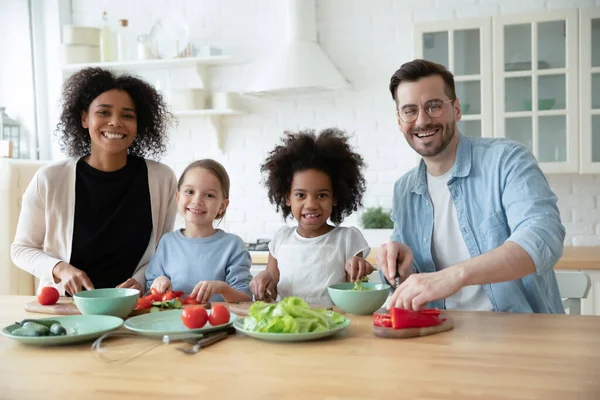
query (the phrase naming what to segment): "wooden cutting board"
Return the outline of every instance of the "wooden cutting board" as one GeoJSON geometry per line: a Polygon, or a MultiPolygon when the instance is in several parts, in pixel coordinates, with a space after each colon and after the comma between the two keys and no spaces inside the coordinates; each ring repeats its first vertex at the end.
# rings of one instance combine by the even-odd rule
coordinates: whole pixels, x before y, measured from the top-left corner
{"type": "Polygon", "coordinates": [[[444,332],[453,329],[453,320],[447,316],[443,315],[442,317],[447,319],[442,324],[432,327],[416,328],[396,329],[374,326],[373,327],[373,331],[376,336],[384,338],[401,338],[399,339],[408,338],[421,337],[444,332]]]}
{"type": "MultiPolygon", "coordinates": [[[[234,303],[228,304],[229,310],[239,316],[247,316],[250,306],[254,303],[252,302],[241,302],[239,303],[234,303]]],[[[321,305],[314,304],[310,304],[308,305],[312,308],[324,308],[331,309],[331,307],[325,307],[321,305]]]]}
{"type": "MultiPolygon", "coordinates": [[[[39,304],[36,300],[28,302],[24,306],[25,311],[36,313],[59,315],[80,315],[81,313],[73,302],[73,299],[69,297],[60,297],[58,302],[55,304],[46,306],[39,304]]],[[[133,310],[129,315],[129,317],[149,313],[151,309],[147,309],[143,310],[133,310]]],[[[211,307],[210,303],[204,304],[202,305],[209,310],[211,307]]]]}

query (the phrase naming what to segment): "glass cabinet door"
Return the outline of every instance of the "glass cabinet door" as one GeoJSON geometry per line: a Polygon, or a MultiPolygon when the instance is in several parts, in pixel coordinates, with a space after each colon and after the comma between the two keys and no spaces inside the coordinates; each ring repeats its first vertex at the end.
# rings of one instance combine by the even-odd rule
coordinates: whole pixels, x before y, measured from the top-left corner
{"type": "Polygon", "coordinates": [[[581,81],[580,93],[581,111],[580,115],[581,125],[581,173],[600,173],[600,9],[580,9],[580,73],[581,81]]]}
{"type": "Polygon", "coordinates": [[[506,15],[494,19],[495,76],[494,99],[495,116],[494,127],[495,136],[507,138],[518,141],[531,150],[545,172],[578,172],[577,89],[577,10],[562,11],[533,14],[506,15]]]}
{"type": "Polygon", "coordinates": [[[415,24],[416,56],[445,66],[454,74],[456,95],[460,103],[462,116],[457,125],[460,132],[466,136],[493,137],[491,81],[492,77],[491,52],[491,19],[486,19],[453,21],[415,24]]]}

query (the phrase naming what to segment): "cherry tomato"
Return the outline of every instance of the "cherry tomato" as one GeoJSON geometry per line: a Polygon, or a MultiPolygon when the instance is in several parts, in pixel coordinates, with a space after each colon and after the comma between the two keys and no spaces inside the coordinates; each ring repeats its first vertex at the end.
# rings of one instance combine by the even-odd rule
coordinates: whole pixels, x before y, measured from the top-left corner
{"type": "Polygon", "coordinates": [[[183,324],[187,327],[191,329],[195,329],[202,328],[206,323],[208,319],[208,315],[205,308],[201,306],[191,306],[183,309],[181,317],[183,324]]]}
{"type": "Polygon", "coordinates": [[[140,310],[148,309],[152,307],[152,305],[153,299],[148,297],[143,297],[139,299],[138,298],[135,309],[140,310]]]}
{"type": "Polygon", "coordinates": [[[60,296],[58,291],[55,287],[49,286],[45,286],[47,287],[43,287],[37,297],[39,304],[44,305],[52,305],[58,302],[60,296]]]}
{"type": "Polygon", "coordinates": [[[212,307],[211,312],[208,318],[210,324],[213,326],[221,325],[229,322],[230,318],[230,313],[228,309],[224,306],[219,304],[217,304],[212,307]]]}

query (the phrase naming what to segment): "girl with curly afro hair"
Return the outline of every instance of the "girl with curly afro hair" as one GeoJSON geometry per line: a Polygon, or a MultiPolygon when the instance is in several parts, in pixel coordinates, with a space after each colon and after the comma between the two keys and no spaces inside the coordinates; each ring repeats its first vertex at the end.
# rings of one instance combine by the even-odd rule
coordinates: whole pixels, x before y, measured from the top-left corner
{"type": "Polygon", "coordinates": [[[152,86],[140,79],[127,75],[118,75],[100,68],[86,68],[72,75],[64,85],[62,99],[62,110],[57,128],[62,149],[71,158],[44,166],[38,170],[25,192],[16,234],[11,250],[11,257],[17,266],[40,278],[40,287],[56,286],[60,293],[73,294],[84,289],[116,287],[137,289],[141,292],[145,286],[145,270],[162,235],[172,230],[176,213],[176,181],[173,171],[166,165],[142,158],[146,156],[159,157],[166,151],[167,129],[173,119],[162,97],[152,86]]]}
{"type": "Polygon", "coordinates": [[[278,293],[281,297],[298,296],[311,304],[332,305],[327,289],[330,284],[358,281],[373,272],[373,267],[366,261],[370,248],[362,234],[356,227],[339,227],[343,219],[362,206],[362,197],[365,190],[365,181],[362,170],[366,166],[362,157],[351,148],[346,133],[338,129],[328,128],[317,134],[312,130],[285,133],[283,143],[270,152],[260,171],[264,174],[270,201],[286,220],[291,215],[298,225],[293,227],[286,226],[280,229],[269,244],[268,267],[254,278],[250,286],[257,299],[275,300],[278,293]]]}

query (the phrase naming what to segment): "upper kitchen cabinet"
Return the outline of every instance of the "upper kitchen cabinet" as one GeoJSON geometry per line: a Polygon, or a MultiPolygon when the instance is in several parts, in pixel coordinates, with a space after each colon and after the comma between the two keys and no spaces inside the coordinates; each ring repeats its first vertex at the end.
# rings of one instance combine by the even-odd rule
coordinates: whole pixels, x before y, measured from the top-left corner
{"type": "Polygon", "coordinates": [[[580,11],[580,76],[581,88],[580,92],[581,150],[581,173],[600,173],[600,9],[596,8],[580,11]]]}
{"type": "Polygon", "coordinates": [[[491,23],[490,19],[474,19],[470,20],[425,23],[415,25],[416,57],[436,62],[445,66],[454,74],[455,79],[456,93],[461,105],[462,118],[458,123],[459,131],[465,135],[489,137],[493,137],[492,116],[492,76],[491,23]]]}
{"type": "Polygon", "coordinates": [[[542,169],[550,173],[579,171],[578,99],[577,20],[577,9],[563,11],[500,16],[493,19],[494,92],[493,96],[494,110],[494,136],[513,139],[529,147],[538,160],[542,169]]]}

